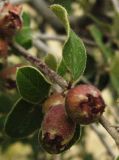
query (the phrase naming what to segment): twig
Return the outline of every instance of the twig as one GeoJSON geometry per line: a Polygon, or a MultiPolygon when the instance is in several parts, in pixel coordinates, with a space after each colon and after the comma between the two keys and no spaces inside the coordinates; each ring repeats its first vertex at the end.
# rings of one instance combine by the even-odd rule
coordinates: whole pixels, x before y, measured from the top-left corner
{"type": "MultiPolygon", "coordinates": [[[[42,40],[54,40],[64,42],[66,40],[66,36],[55,35],[51,35],[38,33],[36,36],[36,38],[38,38],[42,40]]],[[[81,38],[85,44],[92,46],[96,46],[96,43],[91,40],[81,37],[81,38]]]]}
{"type": "Polygon", "coordinates": [[[115,158],[115,154],[113,153],[112,149],[103,136],[99,131],[96,126],[92,124],[90,127],[91,127],[91,128],[96,134],[99,138],[102,143],[105,147],[107,151],[108,154],[114,159],[115,158]]]}
{"type": "MultiPolygon", "coordinates": [[[[53,82],[58,84],[59,86],[63,88],[63,89],[68,88],[68,84],[67,83],[61,76],[57,75],[57,73],[50,69],[49,68],[48,66],[39,59],[35,57],[34,57],[27,52],[27,50],[26,50],[18,44],[14,42],[10,45],[13,47],[27,60],[35,65],[36,65],[36,67],[42,71],[45,75],[46,76],[53,82]]],[[[99,121],[102,125],[107,131],[114,140],[118,147],[119,149],[119,134],[117,130],[115,129],[117,128],[113,128],[109,121],[107,120],[102,116],[99,121]]]]}
{"type": "Polygon", "coordinates": [[[106,119],[104,118],[106,117],[102,116],[101,117],[99,121],[102,125],[107,131],[115,141],[115,144],[116,142],[118,149],[119,147],[119,134],[116,128],[113,128],[111,123],[106,119]]]}
{"type": "Polygon", "coordinates": [[[37,49],[42,51],[47,54],[48,53],[53,53],[54,51],[48,47],[45,43],[38,39],[33,39],[33,44],[37,49]]]}
{"type": "Polygon", "coordinates": [[[43,40],[54,40],[64,42],[66,40],[66,36],[54,35],[44,34],[38,33],[36,36],[36,38],[43,40]]]}
{"type": "Polygon", "coordinates": [[[45,20],[51,24],[59,29],[62,28],[63,25],[61,24],[60,20],[58,20],[54,13],[49,9],[48,4],[44,1],[46,0],[29,0],[30,3],[35,9],[39,14],[39,15],[43,16],[45,20]]]}
{"type": "Polygon", "coordinates": [[[54,83],[56,83],[63,88],[67,88],[68,86],[66,81],[60,76],[55,72],[48,67],[43,61],[31,55],[26,51],[28,50],[26,50],[21,46],[15,42],[14,41],[11,45],[27,60],[37,66],[37,68],[41,70],[44,74],[46,76],[54,83]]]}

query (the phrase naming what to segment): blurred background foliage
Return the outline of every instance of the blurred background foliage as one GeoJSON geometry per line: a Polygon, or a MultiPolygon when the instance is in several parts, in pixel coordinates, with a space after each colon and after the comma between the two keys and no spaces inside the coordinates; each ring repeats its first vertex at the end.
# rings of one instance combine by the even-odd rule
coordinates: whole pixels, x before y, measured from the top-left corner
{"type": "MultiPolygon", "coordinates": [[[[90,82],[97,86],[101,91],[107,105],[106,113],[105,114],[109,120],[118,124],[119,120],[118,116],[119,112],[119,6],[115,5],[112,0],[65,0],[63,4],[68,10],[70,15],[69,17],[71,26],[83,41],[86,48],[88,57],[86,69],[84,74],[79,82],[80,83],[90,82]]],[[[12,139],[6,136],[4,132],[4,124],[6,116],[19,96],[18,92],[16,88],[15,79],[16,67],[21,66],[24,64],[28,64],[25,60],[18,55],[12,54],[15,52],[11,51],[7,57],[0,57],[0,160],[70,160],[112,160],[113,158],[108,152],[104,145],[101,141],[97,133],[89,126],[82,129],[83,134],[79,142],[69,150],[59,155],[48,155],[40,146],[37,139],[38,130],[32,135],[27,138],[16,140],[18,139],[12,139]]],[[[56,1],[44,0],[35,0],[31,1],[21,0],[11,0],[11,3],[23,5],[24,16],[26,24],[24,26],[21,36],[17,35],[16,40],[21,43],[25,44],[24,47],[28,49],[31,54],[43,59],[51,68],[56,69],[56,62],[61,61],[61,53],[66,34],[64,27],[49,9],[49,5],[56,1]]],[[[104,138],[116,157],[118,156],[115,144],[111,138],[101,126],[96,125],[97,130],[104,138]]],[[[55,2],[57,3],[62,4],[61,0],[55,2]]]]}

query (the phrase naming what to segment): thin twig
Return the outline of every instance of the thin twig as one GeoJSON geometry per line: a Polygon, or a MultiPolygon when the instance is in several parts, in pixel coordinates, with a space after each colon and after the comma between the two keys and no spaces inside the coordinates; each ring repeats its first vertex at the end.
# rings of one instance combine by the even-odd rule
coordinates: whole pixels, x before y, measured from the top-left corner
{"type": "MultiPolygon", "coordinates": [[[[63,42],[66,40],[66,36],[55,35],[51,35],[38,33],[36,36],[36,38],[38,38],[42,40],[53,40],[63,42]]],[[[96,46],[96,43],[91,40],[81,37],[81,38],[85,44],[92,46],[96,46]]]]}
{"type": "Polygon", "coordinates": [[[40,15],[48,22],[54,26],[60,29],[61,28],[63,27],[62,22],[61,24],[60,20],[58,20],[56,16],[50,9],[48,5],[45,0],[29,0],[29,2],[32,6],[34,9],[35,7],[35,9],[39,14],[40,15]]]}
{"type": "Polygon", "coordinates": [[[33,44],[37,49],[42,51],[47,54],[48,53],[53,53],[54,51],[50,48],[42,41],[39,39],[33,39],[33,44]]]}
{"type": "Polygon", "coordinates": [[[67,88],[68,86],[66,81],[60,76],[55,72],[48,67],[43,61],[31,55],[26,51],[28,50],[26,50],[21,46],[15,42],[14,41],[11,45],[27,60],[37,66],[37,68],[41,70],[44,74],[46,76],[54,83],[56,83],[63,88],[67,88]]]}
{"type": "Polygon", "coordinates": [[[102,143],[105,147],[108,154],[114,159],[115,158],[115,154],[113,153],[112,149],[105,139],[103,135],[102,136],[102,132],[101,134],[100,132],[95,125],[91,124],[93,125],[90,126],[91,128],[96,134],[99,138],[102,143]]]}
{"type": "Polygon", "coordinates": [[[119,134],[116,128],[112,127],[112,125],[107,119],[106,120],[104,116],[101,116],[100,120],[99,121],[102,125],[107,131],[115,141],[116,144],[119,149],[119,134]]]}
{"type": "Polygon", "coordinates": [[[36,38],[43,40],[52,40],[64,42],[66,40],[66,36],[54,35],[44,34],[38,33],[36,36],[36,38]]]}

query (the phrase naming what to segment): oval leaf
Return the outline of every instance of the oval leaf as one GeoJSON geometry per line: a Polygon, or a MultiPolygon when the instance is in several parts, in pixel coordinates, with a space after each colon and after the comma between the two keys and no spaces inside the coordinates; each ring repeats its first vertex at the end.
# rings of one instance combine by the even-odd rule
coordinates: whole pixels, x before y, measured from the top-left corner
{"type": "Polygon", "coordinates": [[[69,14],[71,11],[71,6],[72,0],[49,0],[55,4],[59,4],[63,6],[68,12],[69,14]]]}
{"type": "MultiPolygon", "coordinates": [[[[87,60],[86,51],[84,45],[80,38],[71,30],[69,23],[67,11],[62,6],[58,5],[52,5],[51,8],[52,10],[56,15],[62,22],[63,23],[67,33],[67,38],[64,45],[63,50],[63,60],[67,68],[71,75],[72,79],[73,82],[77,81],[83,73],[86,66],[86,58],[87,60]]],[[[63,68],[61,67],[59,66],[59,68],[63,68]]],[[[65,71],[67,71],[66,69],[65,71]]],[[[62,66],[62,63],[61,64],[62,66]]]]}
{"type": "Polygon", "coordinates": [[[84,71],[84,70],[86,66],[86,51],[83,43],[79,37],[72,31],[70,31],[70,35],[69,38],[65,44],[63,50],[63,58],[65,63],[67,67],[71,73],[73,81],[77,81],[80,77],[84,71]]]}
{"type": "Polygon", "coordinates": [[[38,103],[44,100],[44,98],[48,96],[49,91],[50,87],[50,85],[46,80],[40,71],[33,67],[22,67],[18,69],[16,79],[18,89],[20,93],[23,98],[24,99],[32,103],[38,103]]]}
{"type": "Polygon", "coordinates": [[[5,126],[5,131],[7,135],[13,138],[22,138],[28,136],[34,132],[37,129],[41,127],[41,123],[43,118],[42,111],[42,107],[39,105],[35,105],[28,102],[22,99],[20,99],[14,106],[12,110],[9,114],[6,121],[5,126]]]}
{"type": "Polygon", "coordinates": [[[63,6],[59,5],[51,5],[50,9],[51,7],[51,9],[60,20],[64,26],[66,30],[67,34],[67,36],[69,36],[70,30],[70,26],[68,18],[68,14],[66,10],[63,6]]]}

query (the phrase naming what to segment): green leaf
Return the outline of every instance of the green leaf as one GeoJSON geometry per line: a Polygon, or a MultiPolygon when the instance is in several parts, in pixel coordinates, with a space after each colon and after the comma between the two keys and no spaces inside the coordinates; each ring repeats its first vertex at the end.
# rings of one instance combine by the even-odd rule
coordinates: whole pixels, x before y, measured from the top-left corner
{"type": "Polygon", "coordinates": [[[4,114],[7,113],[9,112],[12,106],[12,101],[8,96],[4,94],[0,94],[0,113],[3,113],[1,114],[5,113],[4,114]]]}
{"type": "Polygon", "coordinates": [[[23,98],[24,99],[32,103],[38,103],[44,100],[48,95],[50,88],[50,84],[46,80],[43,75],[40,71],[33,67],[22,67],[18,69],[16,77],[17,86],[20,93],[20,94],[23,98]]]}
{"type": "Polygon", "coordinates": [[[62,5],[70,14],[71,10],[71,6],[72,0],[49,0],[55,4],[57,4],[62,5]]]}
{"type": "Polygon", "coordinates": [[[30,18],[28,14],[27,13],[23,13],[22,17],[23,19],[23,26],[21,30],[16,34],[15,38],[16,42],[23,46],[23,47],[27,48],[27,49],[31,47],[32,41],[32,34],[30,26],[30,18]]]}
{"type": "Polygon", "coordinates": [[[67,38],[64,45],[63,50],[63,60],[61,64],[61,66],[64,62],[64,67],[59,66],[60,69],[61,67],[60,72],[63,68],[63,72],[64,71],[70,71],[72,77],[72,81],[74,82],[78,80],[83,73],[86,66],[86,58],[87,60],[86,51],[84,45],[80,38],[72,31],[69,24],[67,11],[62,6],[58,5],[52,5],[51,8],[52,10],[56,15],[62,22],[63,23],[67,33],[67,38]],[[67,68],[67,70],[65,69],[65,65],[67,68]]]}
{"type": "Polygon", "coordinates": [[[65,28],[67,33],[67,36],[69,36],[70,30],[70,26],[68,18],[68,15],[66,9],[60,5],[51,5],[50,9],[51,7],[51,9],[61,21],[65,28]]]}
{"type": "Polygon", "coordinates": [[[63,58],[67,67],[71,73],[72,75],[73,81],[74,81],[78,80],[80,76],[81,76],[84,71],[86,64],[86,53],[85,48],[82,41],[81,40],[73,31],[70,31],[70,35],[68,40],[65,44],[64,48],[63,49],[63,58]]]}
{"type": "Polygon", "coordinates": [[[64,76],[67,71],[68,71],[63,59],[62,60],[58,68],[58,74],[62,76],[64,76]]]}
{"type": "Polygon", "coordinates": [[[42,111],[42,107],[39,105],[35,105],[28,102],[22,99],[18,100],[9,114],[6,120],[5,127],[5,131],[7,135],[13,138],[23,138],[30,135],[36,130],[41,127],[41,123],[43,118],[42,111]]]}
{"type": "Polygon", "coordinates": [[[95,41],[99,47],[102,52],[104,56],[106,61],[110,58],[111,55],[112,57],[112,53],[110,48],[106,47],[106,46],[103,42],[103,35],[99,29],[94,25],[93,25],[89,27],[90,32],[95,41]]]}
{"type": "Polygon", "coordinates": [[[48,54],[45,58],[45,62],[49,67],[50,68],[55,71],[57,70],[57,62],[55,58],[52,54],[48,54]]]}
{"type": "Polygon", "coordinates": [[[117,92],[119,96],[119,68],[118,70],[119,62],[119,54],[116,54],[112,61],[111,65],[110,68],[111,66],[110,75],[112,84],[117,92]]]}
{"type": "Polygon", "coordinates": [[[28,13],[24,12],[22,15],[23,20],[23,24],[24,28],[26,25],[28,27],[29,26],[31,21],[30,22],[30,17],[28,13]]]}

